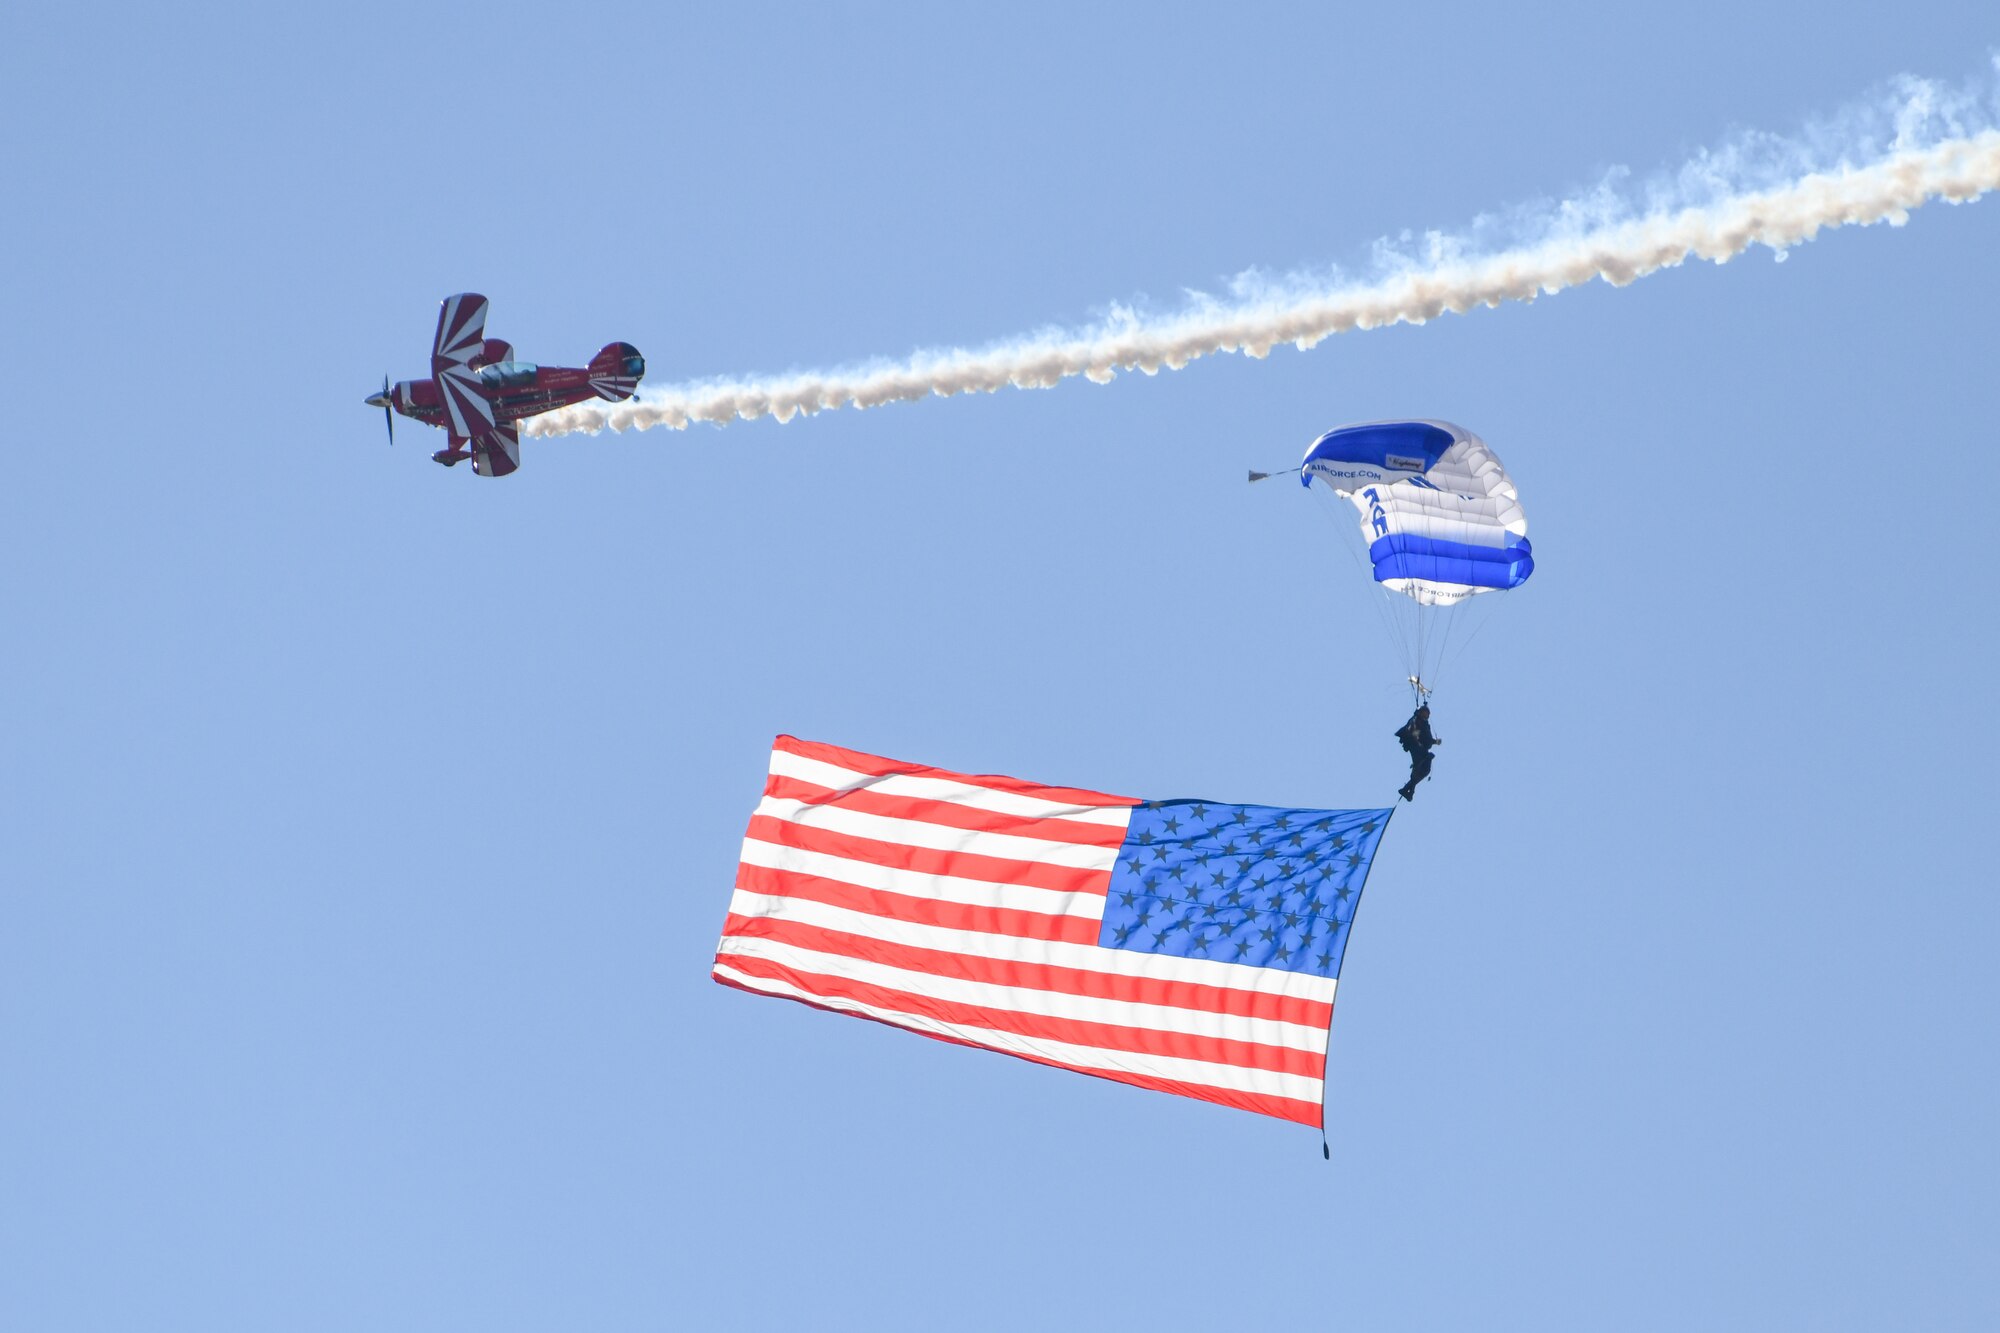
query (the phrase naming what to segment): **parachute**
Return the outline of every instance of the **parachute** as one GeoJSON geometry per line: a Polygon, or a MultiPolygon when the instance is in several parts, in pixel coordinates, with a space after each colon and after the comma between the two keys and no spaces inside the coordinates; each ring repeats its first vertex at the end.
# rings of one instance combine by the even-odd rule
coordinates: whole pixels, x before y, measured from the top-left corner
{"type": "Polygon", "coordinates": [[[1497,457],[1480,437],[1448,421],[1398,420],[1341,426],[1316,439],[1299,468],[1302,485],[1350,501],[1359,516],[1359,531],[1374,581],[1384,590],[1383,620],[1401,649],[1413,694],[1420,700],[1429,694],[1452,649],[1455,607],[1483,594],[1515,588],[1526,581],[1534,569],[1525,516],[1514,485],[1497,457]]]}

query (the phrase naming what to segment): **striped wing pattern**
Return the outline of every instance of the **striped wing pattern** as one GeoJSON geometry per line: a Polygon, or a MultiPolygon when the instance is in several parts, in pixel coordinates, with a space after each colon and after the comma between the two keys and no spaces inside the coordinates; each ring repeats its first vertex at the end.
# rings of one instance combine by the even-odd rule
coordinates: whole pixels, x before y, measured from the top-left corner
{"type": "Polygon", "coordinates": [[[518,427],[510,423],[495,425],[471,441],[474,471],[478,475],[492,477],[508,475],[517,470],[520,464],[520,449],[518,427]]]}
{"type": "MultiPolygon", "coordinates": [[[[904,763],[782,736],[775,742],[764,797],[751,818],[713,975],[719,982],[1082,1073],[1315,1125],[1321,1120],[1325,1052],[1338,966],[1336,948],[1328,975],[1309,963],[1263,966],[1208,956],[1199,911],[1187,908],[1185,928],[1171,921],[1183,902],[1164,890],[1150,950],[1106,925],[1107,899],[1135,824],[1136,799],[904,763]]],[[[1125,902],[1147,895],[1136,879],[1125,902]]]]}
{"type": "Polygon", "coordinates": [[[453,438],[469,440],[492,429],[495,423],[492,407],[480,389],[470,364],[483,347],[488,301],[482,294],[462,293],[443,300],[433,349],[431,367],[447,416],[447,426],[453,438]]]}

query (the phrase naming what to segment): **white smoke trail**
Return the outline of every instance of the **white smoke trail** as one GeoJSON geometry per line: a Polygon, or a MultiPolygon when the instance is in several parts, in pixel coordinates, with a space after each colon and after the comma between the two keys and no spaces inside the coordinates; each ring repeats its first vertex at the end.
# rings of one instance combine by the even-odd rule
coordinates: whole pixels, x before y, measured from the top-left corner
{"type": "Polygon", "coordinates": [[[1961,204],[2000,188],[2000,116],[1976,93],[1904,78],[1887,101],[1853,109],[1792,139],[1752,134],[1693,160],[1675,176],[1650,183],[1638,207],[1619,172],[1586,196],[1477,222],[1469,235],[1428,234],[1400,245],[1378,241],[1369,277],[1347,280],[1337,271],[1273,281],[1253,272],[1235,280],[1228,301],[1198,295],[1180,312],[1155,317],[1122,307],[1089,329],[1048,331],[974,350],[936,350],[856,368],[665,387],[619,404],[583,403],[533,420],[523,433],[549,435],[774,417],[783,422],[802,414],[1012,387],[1047,388],[1076,375],[1104,384],[1120,370],[1178,369],[1211,352],[1242,352],[1260,359],[1281,342],[1307,350],[1332,334],[1412,322],[1557,292],[1599,278],[1617,287],[1695,257],[1720,264],[1758,244],[1777,256],[1835,226],[1906,223],[1910,210],[1937,199],[1961,204]],[[1513,239],[1495,245],[1485,239],[1496,230],[1513,239]]]}

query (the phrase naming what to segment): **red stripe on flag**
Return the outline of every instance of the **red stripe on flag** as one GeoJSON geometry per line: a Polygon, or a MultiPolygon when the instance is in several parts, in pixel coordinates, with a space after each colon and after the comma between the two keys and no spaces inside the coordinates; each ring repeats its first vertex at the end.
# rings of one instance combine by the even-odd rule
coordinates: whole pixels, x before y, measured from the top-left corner
{"type": "MultiPolygon", "coordinates": [[[[1172,1006],[1194,1011],[1281,1021],[1324,1030],[1331,1021],[1331,1003],[1258,991],[990,957],[895,943],[777,917],[748,917],[732,912],[726,919],[723,935],[767,939],[821,952],[852,957],[904,969],[987,984],[1019,987],[1109,1000],[1172,1006]]],[[[1150,956],[1143,953],[1105,950],[1125,958],[1143,960],[1150,956]]]]}
{"type": "Polygon", "coordinates": [[[807,742],[786,734],[775,738],[773,748],[875,776],[902,774],[962,783],[1035,798],[1058,804],[1101,806],[1136,806],[1142,804],[1139,799],[1074,788],[1046,786],[998,775],[969,775],[918,764],[896,761],[821,743],[807,742]]]}
{"type": "Polygon", "coordinates": [[[1099,942],[1100,921],[1083,917],[956,903],[859,886],[826,877],[741,863],[735,886],[747,892],[812,901],[897,921],[1027,939],[1050,940],[1094,946],[1099,942]]]}
{"type": "Polygon", "coordinates": [[[972,831],[999,833],[1079,845],[1116,848],[1122,845],[1126,832],[1124,828],[1049,817],[1016,816],[987,811],[947,801],[894,796],[866,789],[835,789],[798,779],[773,774],[768,780],[765,795],[817,805],[832,805],[876,815],[913,820],[972,831]]]}
{"type": "Polygon", "coordinates": [[[999,1006],[948,1000],[831,974],[803,972],[766,958],[736,954],[718,954],[717,962],[745,973],[780,980],[820,997],[852,1000],[872,1007],[915,1014],[957,1027],[991,1030],[1115,1052],[1166,1057],[1317,1079],[1324,1061],[1320,1053],[1234,1039],[1033,1013],[999,1006]]]}
{"type": "Polygon", "coordinates": [[[945,875],[1003,885],[1020,885],[1071,893],[1107,894],[1111,878],[1111,866],[1095,870],[1003,858],[968,852],[951,852],[833,832],[765,815],[752,815],[745,835],[750,839],[832,855],[885,867],[933,875],[945,875]]]}
{"type": "Polygon", "coordinates": [[[716,974],[713,979],[724,985],[756,995],[786,999],[816,1009],[850,1018],[862,1018],[896,1029],[951,1044],[1007,1055],[1029,1062],[1084,1074],[1141,1088],[1202,1100],[1315,1127],[1322,1125],[1323,1113],[1320,1104],[1293,1098],[1257,1094],[1153,1077],[1088,1068],[1044,1057],[990,1047],[969,1039],[931,1032],[795,996],[775,994],[716,974]]]}

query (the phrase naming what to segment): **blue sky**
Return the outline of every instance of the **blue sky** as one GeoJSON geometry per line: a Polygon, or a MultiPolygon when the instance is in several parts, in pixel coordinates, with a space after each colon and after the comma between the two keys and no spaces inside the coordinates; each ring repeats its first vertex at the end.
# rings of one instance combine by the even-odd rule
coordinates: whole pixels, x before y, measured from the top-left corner
{"type": "Polygon", "coordinates": [[[1170,374],[714,428],[529,442],[520,474],[489,483],[426,461],[443,438],[405,421],[392,451],[363,395],[422,370],[439,298],[478,289],[523,357],[575,365],[613,338],[642,348],[656,384],[970,345],[1267,270],[1363,262],[1373,240],[1676,165],[1741,128],[1783,131],[1868,96],[1894,74],[1991,78],[1992,12],[1969,2],[1847,18],[1810,4],[1548,9],[927,9],[398,7],[180,12],[77,6],[9,17],[0,63],[7,192],[0,348],[11,371],[0,517],[0,1254],[0,1324],[24,1329],[997,1327],[1982,1328],[2000,1319],[1993,804],[1992,361],[2000,202],[1921,209],[1906,227],[1834,231],[1775,265],[1767,255],[1170,374]],[[1505,457],[1529,511],[1538,564],[1447,681],[1437,775],[1386,838],[1345,963],[1329,1076],[1330,1167],[1308,1131],[751,998],[707,980],[742,831],[777,731],[941,765],[1144,795],[1328,806],[1381,804],[1401,778],[1399,671],[1322,519],[1292,487],[1242,485],[1338,422],[1407,414],[1463,421],[1505,457]]]}

